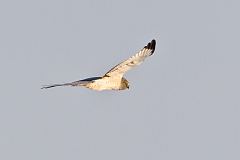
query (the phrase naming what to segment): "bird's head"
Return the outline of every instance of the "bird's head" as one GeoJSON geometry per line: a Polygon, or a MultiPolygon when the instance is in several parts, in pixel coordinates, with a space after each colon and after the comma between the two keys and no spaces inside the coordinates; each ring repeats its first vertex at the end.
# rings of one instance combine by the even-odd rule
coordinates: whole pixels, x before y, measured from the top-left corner
{"type": "Polygon", "coordinates": [[[129,82],[124,78],[122,78],[121,85],[121,89],[129,89],[129,82]]]}

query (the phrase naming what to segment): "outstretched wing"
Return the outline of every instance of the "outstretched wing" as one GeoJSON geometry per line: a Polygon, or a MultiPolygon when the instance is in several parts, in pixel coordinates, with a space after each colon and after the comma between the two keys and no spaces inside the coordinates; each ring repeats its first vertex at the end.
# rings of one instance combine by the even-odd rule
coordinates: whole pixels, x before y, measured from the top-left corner
{"type": "Polygon", "coordinates": [[[107,72],[104,76],[110,77],[111,76],[121,77],[125,74],[124,73],[136,66],[141,64],[144,60],[146,57],[150,56],[154,53],[156,44],[156,42],[154,39],[150,42],[142,49],[136,54],[128,59],[129,60],[124,61],[117,65],[107,72]]]}
{"type": "Polygon", "coordinates": [[[101,77],[90,77],[92,78],[88,78],[76,81],[69,83],[58,84],[48,85],[43,86],[41,89],[45,89],[61,86],[84,86],[95,81],[96,80],[103,78],[101,77]]]}

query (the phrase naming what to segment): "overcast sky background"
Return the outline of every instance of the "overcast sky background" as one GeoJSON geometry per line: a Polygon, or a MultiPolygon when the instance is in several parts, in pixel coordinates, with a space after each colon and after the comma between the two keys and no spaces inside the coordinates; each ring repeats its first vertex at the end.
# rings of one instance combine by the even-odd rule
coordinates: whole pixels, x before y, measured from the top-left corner
{"type": "Polygon", "coordinates": [[[105,0],[100,1],[94,0],[89,1],[85,0],[41,0],[37,1],[27,0],[19,0],[6,1],[2,0],[0,4],[0,71],[1,75],[0,92],[0,160],[7,160],[113,160],[201,160],[206,159],[229,160],[240,160],[240,154],[240,101],[240,77],[239,73],[240,65],[240,42],[239,1],[209,0],[194,1],[188,0],[157,1],[151,0],[146,1],[128,0],[115,1],[105,0]],[[125,77],[130,81],[130,89],[125,91],[109,91],[97,92],[82,88],[75,88],[67,87],[44,90],[40,89],[42,85],[47,84],[67,82],[94,76],[101,76],[113,66],[133,55],[152,39],[156,39],[157,43],[155,54],[149,58],[140,66],[128,72],[125,77]]]}

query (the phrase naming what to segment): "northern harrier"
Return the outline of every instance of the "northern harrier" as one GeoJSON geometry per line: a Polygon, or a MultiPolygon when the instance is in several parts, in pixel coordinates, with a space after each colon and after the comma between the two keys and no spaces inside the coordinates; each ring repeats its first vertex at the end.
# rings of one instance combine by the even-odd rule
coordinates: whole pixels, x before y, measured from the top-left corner
{"type": "Polygon", "coordinates": [[[106,90],[120,90],[129,89],[129,83],[123,76],[127,71],[138,65],[142,63],[146,57],[150,56],[154,53],[156,42],[154,39],[150,42],[142,49],[136,54],[128,59],[120,63],[107,72],[104,76],[100,77],[93,77],[69,83],[59,84],[55,84],[42,87],[42,89],[45,89],[60,86],[81,86],[94,90],[99,90],[97,91],[106,90]]]}

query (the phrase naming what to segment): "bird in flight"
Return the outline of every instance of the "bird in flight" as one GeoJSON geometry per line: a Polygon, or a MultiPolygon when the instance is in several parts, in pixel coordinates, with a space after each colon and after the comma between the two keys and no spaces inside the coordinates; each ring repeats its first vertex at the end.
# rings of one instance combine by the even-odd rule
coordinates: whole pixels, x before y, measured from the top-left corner
{"type": "Polygon", "coordinates": [[[59,86],[75,86],[73,87],[81,86],[94,90],[100,91],[105,90],[120,90],[129,89],[129,83],[123,76],[126,72],[136,66],[141,64],[144,60],[146,58],[150,56],[154,53],[156,44],[156,42],[154,39],[150,42],[143,48],[137,53],[135,55],[124,61],[115,66],[107,72],[104,76],[100,77],[93,77],[80,80],[68,83],[58,84],[49,85],[42,87],[42,89],[46,89],[59,86]]]}

